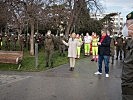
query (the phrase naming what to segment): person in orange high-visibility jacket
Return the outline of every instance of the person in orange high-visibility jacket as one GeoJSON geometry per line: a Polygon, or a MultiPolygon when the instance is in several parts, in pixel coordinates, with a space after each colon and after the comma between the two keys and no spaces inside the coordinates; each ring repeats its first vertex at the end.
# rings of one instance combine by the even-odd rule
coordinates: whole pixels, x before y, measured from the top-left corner
{"type": "Polygon", "coordinates": [[[97,63],[98,57],[98,43],[99,39],[96,34],[95,32],[92,39],[92,53],[93,57],[91,61],[96,61],[97,63]]]}
{"type": "MultiPolygon", "coordinates": [[[[90,51],[91,56],[92,54],[92,42],[91,40],[90,51]]],[[[92,40],[95,34],[93,31],[91,36],[92,38],[92,40]]]]}

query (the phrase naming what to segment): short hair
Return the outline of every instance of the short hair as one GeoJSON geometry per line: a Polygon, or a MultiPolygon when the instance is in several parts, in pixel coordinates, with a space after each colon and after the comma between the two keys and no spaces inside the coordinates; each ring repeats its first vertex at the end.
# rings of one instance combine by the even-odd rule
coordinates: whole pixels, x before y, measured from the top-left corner
{"type": "Polygon", "coordinates": [[[107,30],[106,29],[102,29],[101,32],[107,33],[107,30]]]}

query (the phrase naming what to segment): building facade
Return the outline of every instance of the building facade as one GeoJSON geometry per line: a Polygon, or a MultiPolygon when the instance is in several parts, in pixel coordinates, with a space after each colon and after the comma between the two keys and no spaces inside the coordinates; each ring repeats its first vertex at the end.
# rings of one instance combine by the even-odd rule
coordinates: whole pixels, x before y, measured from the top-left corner
{"type": "MultiPolygon", "coordinates": [[[[113,32],[115,32],[120,33],[124,25],[124,20],[122,16],[121,17],[119,12],[118,15],[112,17],[112,19],[111,23],[113,23],[113,32]]],[[[110,13],[106,13],[104,14],[90,14],[90,16],[92,19],[99,20],[103,19],[105,16],[109,14],[110,13]]],[[[105,25],[106,27],[106,24],[105,25]]]]}

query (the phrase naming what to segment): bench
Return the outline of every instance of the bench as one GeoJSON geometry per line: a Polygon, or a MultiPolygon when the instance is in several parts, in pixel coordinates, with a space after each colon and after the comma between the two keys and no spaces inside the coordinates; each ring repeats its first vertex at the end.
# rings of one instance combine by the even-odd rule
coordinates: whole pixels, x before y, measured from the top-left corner
{"type": "Polygon", "coordinates": [[[20,69],[22,60],[23,58],[23,51],[0,51],[0,63],[13,64],[18,64],[18,71],[20,69]]]}

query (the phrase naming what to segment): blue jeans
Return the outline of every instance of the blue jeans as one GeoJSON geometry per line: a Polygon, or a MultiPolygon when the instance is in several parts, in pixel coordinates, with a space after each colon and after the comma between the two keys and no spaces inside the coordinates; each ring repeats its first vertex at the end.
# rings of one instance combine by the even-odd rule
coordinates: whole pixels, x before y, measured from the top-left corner
{"type": "Polygon", "coordinates": [[[102,63],[104,59],[105,69],[105,73],[108,74],[109,72],[109,56],[101,55],[99,55],[98,58],[98,65],[99,69],[98,70],[101,74],[102,72],[102,63]]]}

